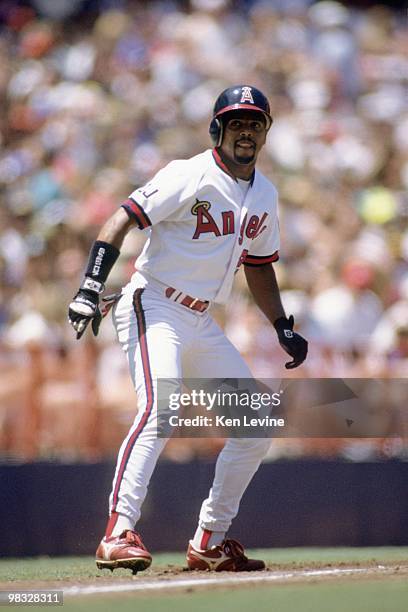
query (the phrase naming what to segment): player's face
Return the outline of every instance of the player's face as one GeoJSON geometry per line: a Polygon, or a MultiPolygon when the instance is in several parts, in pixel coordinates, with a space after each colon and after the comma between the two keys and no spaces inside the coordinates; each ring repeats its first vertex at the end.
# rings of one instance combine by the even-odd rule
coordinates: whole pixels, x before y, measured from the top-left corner
{"type": "Polygon", "coordinates": [[[223,141],[221,147],[222,151],[232,160],[236,163],[243,165],[255,163],[258,154],[260,150],[265,143],[267,133],[264,119],[260,113],[249,112],[243,112],[232,116],[227,122],[224,127],[223,141]]]}

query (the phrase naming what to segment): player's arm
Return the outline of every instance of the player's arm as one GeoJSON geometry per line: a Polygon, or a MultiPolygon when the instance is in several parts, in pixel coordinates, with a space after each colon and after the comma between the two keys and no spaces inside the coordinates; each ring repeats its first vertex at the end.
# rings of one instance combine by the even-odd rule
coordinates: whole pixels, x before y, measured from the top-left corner
{"type": "Polygon", "coordinates": [[[99,296],[104,290],[107,278],[120,253],[120,249],[124,239],[129,230],[135,225],[135,221],[131,218],[123,208],[119,208],[105,223],[101,229],[91,249],[83,281],[78,292],[69,306],[68,317],[70,323],[77,333],[77,339],[81,338],[88,324],[92,320],[92,329],[95,336],[97,335],[102,317],[99,307],[99,296]]]}
{"type": "Polygon", "coordinates": [[[102,227],[97,237],[97,241],[103,241],[112,245],[120,250],[124,239],[129,230],[136,225],[136,221],[130,217],[123,207],[121,207],[108,219],[102,227]]]}
{"type": "Polygon", "coordinates": [[[252,294],[257,305],[275,328],[278,336],[279,342],[283,349],[292,357],[292,361],[286,363],[285,367],[290,370],[300,365],[305,359],[307,355],[308,345],[307,341],[301,336],[293,331],[294,319],[292,315],[287,319],[281,300],[280,293],[274,270],[272,264],[266,264],[264,265],[250,266],[244,265],[248,286],[252,294]]]}

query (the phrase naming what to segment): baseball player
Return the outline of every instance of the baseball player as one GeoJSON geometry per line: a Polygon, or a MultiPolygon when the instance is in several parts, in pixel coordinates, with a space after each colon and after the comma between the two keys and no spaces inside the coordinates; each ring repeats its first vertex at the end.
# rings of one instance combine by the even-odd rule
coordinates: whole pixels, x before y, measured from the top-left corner
{"type": "MultiPolygon", "coordinates": [[[[135,529],[153,470],[166,441],[157,437],[157,379],[252,377],[248,366],[211,317],[209,310],[212,303],[226,303],[237,269],[243,264],[249,288],[257,304],[275,328],[281,345],[291,358],[285,368],[296,368],[307,356],[307,341],[293,331],[294,319],[285,315],[272,264],[278,260],[279,236],[276,188],[254,166],[272,123],[268,101],[261,91],[249,85],[237,85],[224,90],[216,101],[209,131],[215,146],[189,159],[173,161],[157,173],[148,184],[135,190],[103,226],[91,250],[83,283],[69,307],[69,320],[80,338],[90,322],[96,336],[101,320],[99,300],[109,273],[117,258],[125,235],[133,228],[148,232],[149,237],[135,265],[136,270],[112,312],[119,341],[126,354],[137,397],[138,414],[119,452],[109,503],[109,518],[105,534],[96,552],[97,568],[130,568],[134,573],[150,566],[152,558],[135,529]]],[[[246,558],[241,543],[226,537],[232,520],[237,514],[241,498],[268,449],[269,439],[228,439],[217,460],[213,485],[201,508],[197,530],[188,547],[187,564],[190,569],[240,571],[263,570],[265,562],[246,558]]]]}

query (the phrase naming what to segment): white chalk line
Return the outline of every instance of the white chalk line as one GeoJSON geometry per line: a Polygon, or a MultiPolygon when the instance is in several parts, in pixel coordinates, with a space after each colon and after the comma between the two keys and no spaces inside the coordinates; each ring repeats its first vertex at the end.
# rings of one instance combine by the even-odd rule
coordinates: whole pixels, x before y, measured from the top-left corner
{"type": "Polygon", "coordinates": [[[72,586],[63,589],[64,596],[79,596],[137,591],[151,591],[172,590],[202,586],[210,586],[214,585],[223,586],[233,583],[242,585],[247,584],[283,581],[300,578],[343,576],[359,574],[382,574],[394,571],[395,567],[376,566],[369,568],[339,568],[315,570],[295,570],[284,572],[270,572],[248,576],[235,573],[227,577],[213,577],[172,579],[152,581],[134,579],[134,582],[105,585],[72,586]]]}

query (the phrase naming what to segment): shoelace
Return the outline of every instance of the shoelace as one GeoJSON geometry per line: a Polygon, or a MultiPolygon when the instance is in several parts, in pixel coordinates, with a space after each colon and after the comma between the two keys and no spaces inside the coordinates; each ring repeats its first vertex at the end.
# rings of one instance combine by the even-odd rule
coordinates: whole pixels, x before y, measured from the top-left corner
{"type": "Polygon", "coordinates": [[[128,530],[129,531],[125,531],[121,534],[120,539],[125,539],[128,544],[134,544],[140,548],[146,550],[145,547],[142,542],[139,535],[135,532],[128,530]]]}
{"type": "Polygon", "coordinates": [[[236,561],[245,562],[245,563],[249,560],[245,555],[243,546],[238,541],[231,539],[225,539],[221,545],[221,547],[227,555],[230,555],[236,561]]]}

